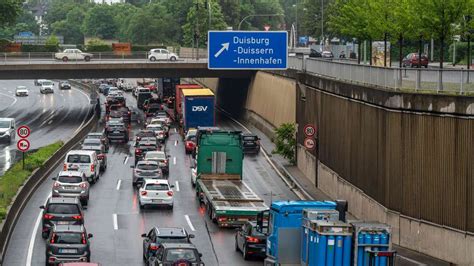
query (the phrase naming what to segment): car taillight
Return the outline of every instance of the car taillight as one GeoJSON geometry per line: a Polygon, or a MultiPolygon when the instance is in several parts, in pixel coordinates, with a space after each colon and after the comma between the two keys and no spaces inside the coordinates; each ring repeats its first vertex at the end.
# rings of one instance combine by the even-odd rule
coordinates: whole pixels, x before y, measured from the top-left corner
{"type": "MultiPolygon", "coordinates": [[[[55,243],[55,239],[54,241],[56,235],[57,234],[53,233],[51,238],[50,243],[54,244],[55,243]]],[[[54,258],[52,261],[55,261],[54,258]]],[[[50,260],[51,261],[51,257],[50,260]]]]}
{"type": "Polygon", "coordinates": [[[248,236],[246,238],[247,242],[254,243],[258,243],[259,241],[259,239],[254,237],[248,236]]]}
{"type": "Polygon", "coordinates": [[[155,250],[153,251],[158,250],[158,246],[156,245],[150,245],[150,250],[155,250]]]}
{"type": "Polygon", "coordinates": [[[86,244],[87,242],[86,243],[86,238],[84,233],[82,233],[82,244],[86,244]]]}
{"type": "Polygon", "coordinates": [[[82,215],[76,215],[71,217],[76,220],[81,220],[82,219],[82,215]]]}
{"type": "Polygon", "coordinates": [[[95,166],[94,168],[94,164],[91,164],[90,169],[91,172],[94,172],[95,166]]]}
{"type": "Polygon", "coordinates": [[[146,194],[147,196],[147,191],[141,191],[141,195],[145,196],[146,194]]]}
{"type": "Polygon", "coordinates": [[[167,195],[171,197],[172,195],[173,197],[173,191],[169,191],[168,190],[167,195]]]}
{"type": "Polygon", "coordinates": [[[87,188],[87,183],[81,183],[80,186],[82,188],[87,188]]]}
{"type": "Polygon", "coordinates": [[[65,162],[63,165],[63,170],[66,171],[67,171],[67,165],[65,162]]]}
{"type": "Polygon", "coordinates": [[[140,149],[135,149],[135,153],[138,154],[142,153],[142,150],[140,149]]]}
{"type": "Polygon", "coordinates": [[[53,219],[55,217],[52,215],[48,214],[44,214],[43,218],[47,220],[53,219]]]}
{"type": "Polygon", "coordinates": [[[54,182],[53,187],[57,188],[58,187],[61,185],[57,182],[54,182]]]}
{"type": "Polygon", "coordinates": [[[104,154],[100,154],[96,157],[98,157],[98,159],[102,160],[103,158],[104,160],[105,156],[104,154]]]}
{"type": "Polygon", "coordinates": [[[227,218],[226,217],[222,217],[217,219],[219,220],[217,221],[222,222],[227,221],[227,218]]]}

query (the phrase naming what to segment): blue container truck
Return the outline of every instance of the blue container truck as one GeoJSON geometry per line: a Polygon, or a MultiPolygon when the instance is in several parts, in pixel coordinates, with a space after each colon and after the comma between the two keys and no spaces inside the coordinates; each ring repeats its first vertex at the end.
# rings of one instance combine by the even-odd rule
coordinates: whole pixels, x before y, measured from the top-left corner
{"type": "Polygon", "coordinates": [[[206,127],[211,127],[215,126],[215,98],[214,93],[209,89],[206,88],[202,89],[183,89],[182,105],[183,111],[183,129],[185,133],[191,128],[206,127]]]}

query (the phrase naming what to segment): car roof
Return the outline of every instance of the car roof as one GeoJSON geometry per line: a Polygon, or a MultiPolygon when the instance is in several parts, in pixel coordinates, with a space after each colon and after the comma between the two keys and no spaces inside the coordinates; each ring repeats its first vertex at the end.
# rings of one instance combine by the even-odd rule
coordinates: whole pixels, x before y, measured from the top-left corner
{"type": "Polygon", "coordinates": [[[85,229],[83,225],[78,225],[67,224],[63,225],[55,225],[53,230],[56,232],[76,232],[80,233],[85,231],[85,229]]]}
{"type": "Polygon", "coordinates": [[[0,121],[12,121],[15,119],[13,118],[0,118],[0,121]]]}
{"type": "Polygon", "coordinates": [[[137,165],[140,164],[156,165],[158,165],[158,162],[154,161],[149,161],[141,160],[143,161],[139,161],[138,160],[137,165]]]}
{"type": "Polygon", "coordinates": [[[257,137],[257,135],[252,133],[242,133],[242,136],[249,137],[257,137]]]}
{"type": "Polygon", "coordinates": [[[157,146],[156,139],[157,138],[153,139],[149,139],[151,138],[149,137],[141,139],[138,141],[138,145],[148,145],[152,144],[156,146],[157,146]]]}
{"type": "Polygon", "coordinates": [[[165,152],[163,151],[150,151],[146,153],[145,157],[150,154],[150,155],[157,154],[161,154],[165,155],[165,152]]]}
{"type": "Polygon", "coordinates": [[[87,141],[89,143],[101,143],[103,142],[99,139],[93,138],[89,138],[91,139],[85,139],[84,142],[87,141]]]}
{"type": "Polygon", "coordinates": [[[61,203],[70,204],[75,204],[79,202],[79,200],[77,198],[73,197],[52,197],[49,199],[49,203],[57,204],[61,203]]]}
{"type": "Polygon", "coordinates": [[[102,136],[105,134],[102,132],[103,133],[99,132],[91,132],[93,133],[88,133],[87,136],[102,136]]]}
{"type": "Polygon", "coordinates": [[[188,235],[185,229],[181,227],[154,227],[155,232],[156,231],[158,236],[178,236],[178,237],[182,236],[186,236],[188,235]]]}
{"type": "Polygon", "coordinates": [[[58,176],[82,176],[83,174],[83,172],[79,171],[60,171],[58,174],[58,176]]]}
{"type": "Polygon", "coordinates": [[[67,155],[72,155],[76,154],[81,155],[91,155],[96,152],[95,151],[85,150],[73,150],[69,151],[67,155]]]}
{"type": "Polygon", "coordinates": [[[145,184],[165,184],[169,185],[169,183],[167,179],[144,179],[145,184]]]}
{"type": "Polygon", "coordinates": [[[169,248],[181,248],[194,249],[198,250],[197,249],[194,244],[190,243],[161,243],[162,247],[166,249],[169,248]]]}
{"type": "Polygon", "coordinates": [[[63,266],[99,266],[102,264],[90,262],[64,262],[58,265],[63,266]]]}

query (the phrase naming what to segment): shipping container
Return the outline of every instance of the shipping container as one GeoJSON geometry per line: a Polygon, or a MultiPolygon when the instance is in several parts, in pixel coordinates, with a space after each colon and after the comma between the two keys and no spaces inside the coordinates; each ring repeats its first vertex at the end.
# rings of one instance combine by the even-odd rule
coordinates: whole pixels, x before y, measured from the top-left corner
{"type": "Polygon", "coordinates": [[[185,132],[190,128],[205,127],[210,127],[215,125],[215,98],[213,92],[209,89],[183,89],[182,107],[183,109],[183,128],[185,132]]]}
{"type": "Polygon", "coordinates": [[[176,95],[174,112],[175,114],[175,120],[179,120],[182,116],[182,89],[199,89],[203,88],[203,87],[197,84],[178,84],[180,85],[176,85],[176,89],[175,94],[176,95]]]}

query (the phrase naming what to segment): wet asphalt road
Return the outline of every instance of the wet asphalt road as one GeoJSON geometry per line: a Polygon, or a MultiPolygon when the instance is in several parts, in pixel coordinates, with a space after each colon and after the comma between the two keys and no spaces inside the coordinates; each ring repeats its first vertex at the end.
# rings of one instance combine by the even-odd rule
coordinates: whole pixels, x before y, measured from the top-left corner
{"type": "MultiPolygon", "coordinates": [[[[38,87],[34,85],[33,80],[0,80],[0,117],[15,118],[17,128],[21,125],[26,125],[30,127],[32,134],[28,138],[31,144],[31,149],[35,149],[55,142],[59,140],[67,141],[73,134],[86,120],[90,107],[88,95],[82,91],[76,88],[69,90],[59,90],[56,85],[54,94],[41,94],[38,87]],[[15,91],[16,87],[21,85],[26,86],[29,90],[29,96],[25,97],[15,97],[15,91]]],[[[0,142],[0,177],[21,155],[16,148],[16,142],[19,138],[17,136],[15,141],[12,141],[10,145],[4,142],[0,142]]]]}
{"type": "MultiPolygon", "coordinates": [[[[133,159],[133,148],[128,144],[113,144],[108,155],[108,168],[98,183],[92,186],[89,206],[85,213],[85,225],[89,232],[95,234],[91,241],[92,261],[99,262],[103,265],[142,265],[142,233],[147,233],[152,226],[179,226],[196,235],[192,241],[203,255],[203,259],[206,265],[263,265],[260,260],[244,261],[241,254],[234,250],[234,229],[219,229],[209,219],[197,202],[190,180],[190,156],[185,154],[181,136],[172,128],[165,148],[170,156],[170,183],[175,184],[175,197],[174,210],[148,209],[141,211],[137,205],[137,194],[131,183],[133,159]]],[[[39,206],[44,204],[51,190],[52,181],[50,177],[34,194],[19,219],[5,257],[4,265],[45,265],[45,244],[38,229],[40,214],[39,206]]],[[[263,155],[245,156],[244,167],[244,181],[269,205],[272,199],[296,199],[296,197],[277,175],[263,155]]],[[[231,121],[218,116],[218,125],[226,129],[235,130],[243,130],[231,121]]],[[[126,94],[127,104],[137,112],[134,99],[130,93],[126,94]]],[[[144,123],[133,121],[131,138],[144,123]]],[[[58,172],[58,167],[51,177],[58,172]]]]}

